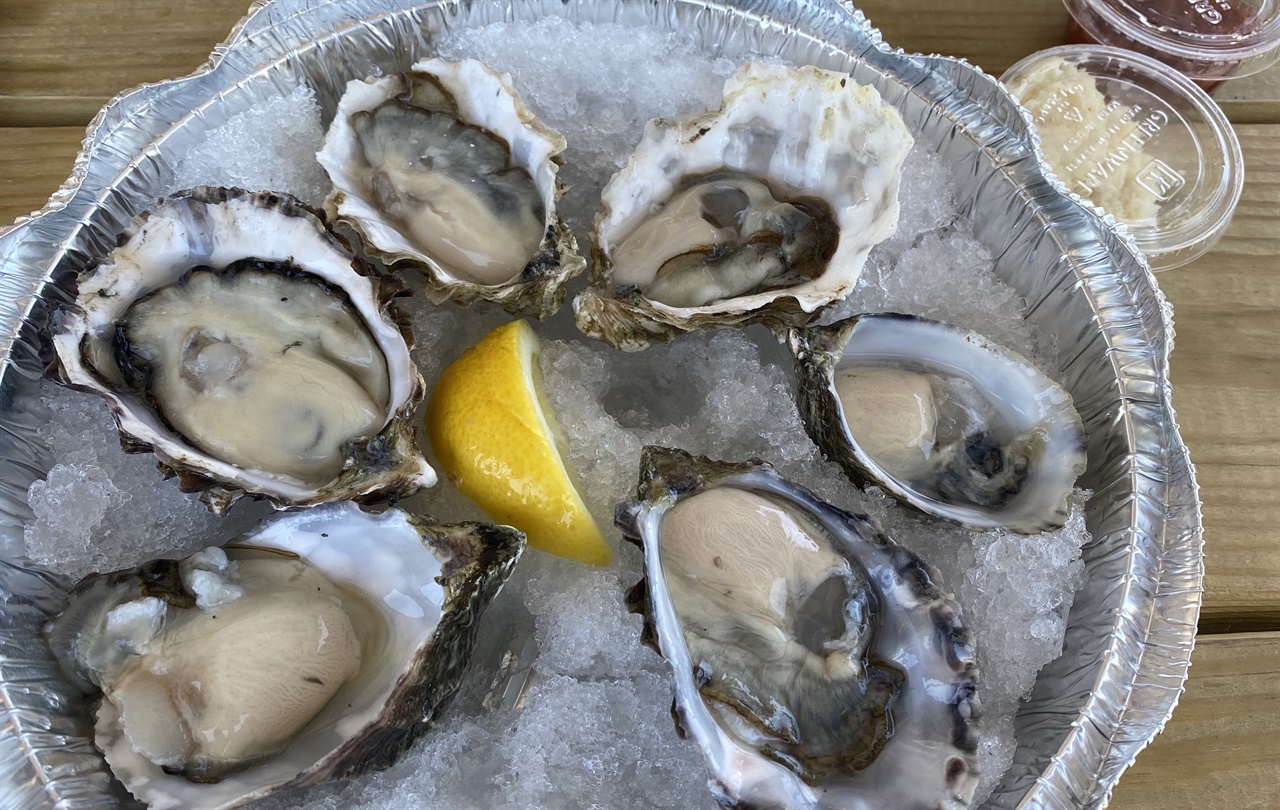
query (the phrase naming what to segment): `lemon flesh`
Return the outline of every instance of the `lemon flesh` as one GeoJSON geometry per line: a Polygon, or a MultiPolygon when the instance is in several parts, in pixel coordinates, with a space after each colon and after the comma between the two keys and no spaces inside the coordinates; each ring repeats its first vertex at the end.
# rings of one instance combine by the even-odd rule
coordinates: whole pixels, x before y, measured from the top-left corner
{"type": "Polygon", "coordinates": [[[567,464],[561,432],[543,396],[537,362],[540,346],[537,336],[525,321],[516,321],[496,328],[463,354],[444,371],[431,393],[424,419],[425,430],[437,460],[452,484],[496,522],[508,524],[524,532],[531,547],[588,564],[607,565],[613,552],[587,509],[567,464]]]}

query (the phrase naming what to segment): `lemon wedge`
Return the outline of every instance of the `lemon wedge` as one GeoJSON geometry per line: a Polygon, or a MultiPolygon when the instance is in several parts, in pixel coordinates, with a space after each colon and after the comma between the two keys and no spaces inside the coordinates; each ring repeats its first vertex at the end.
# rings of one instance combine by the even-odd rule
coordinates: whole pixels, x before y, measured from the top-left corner
{"type": "Polygon", "coordinates": [[[538,337],[524,320],[497,327],[445,369],[430,395],[424,419],[426,433],[439,465],[453,485],[496,522],[508,524],[524,532],[531,546],[553,554],[589,564],[608,565],[612,551],[591,516],[574,481],[561,432],[544,398],[537,362],[540,350],[538,337]]]}

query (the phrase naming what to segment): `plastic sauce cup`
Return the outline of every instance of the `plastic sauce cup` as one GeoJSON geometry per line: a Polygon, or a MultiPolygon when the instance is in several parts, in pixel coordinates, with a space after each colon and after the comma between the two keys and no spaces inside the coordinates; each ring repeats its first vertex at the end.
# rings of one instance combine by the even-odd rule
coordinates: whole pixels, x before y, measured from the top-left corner
{"type": "Polygon", "coordinates": [[[1170,67],[1149,57],[1119,48],[1091,45],[1067,45],[1035,53],[1014,65],[1000,78],[1030,113],[1040,135],[1045,160],[1068,189],[1089,200],[1125,224],[1155,271],[1183,266],[1213,248],[1227,228],[1243,189],[1244,165],[1238,139],[1225,116],[1204,90],[1170,67]]]}
{"type": "Polygon", "coordinates": [[[1275,63],[1280,56],[1280,0],[1063,0],[1071,16],[1067,36],[1067,42],[1109,45],[1136,51],[1165,63],[1212,91],[1222,80],[1253,74],[1275,63]]]}

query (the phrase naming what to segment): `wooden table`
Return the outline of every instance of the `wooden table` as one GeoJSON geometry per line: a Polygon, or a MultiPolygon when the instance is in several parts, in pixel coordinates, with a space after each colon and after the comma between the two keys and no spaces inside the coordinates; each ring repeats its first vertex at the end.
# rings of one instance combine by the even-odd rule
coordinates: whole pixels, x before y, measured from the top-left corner
{"type": "MultiPolygon", "coordinates": [[[[1119,784],[1110,806],[1116,810],[1195,808],[1280,808],[1280,511],[1280,232],[1280,66],[1257,75],[1226,84],[1216,96],[1239,132],[1248,169],[1244,195],[1230,230],[1216,249],[1193,264],[1161,275],[1158,281],[1175,308],[1178,339],[1171,366],[1178,420],[1196,466],[1204,505],[1207,576],[1197,644],[1185,695],[1163,734],[1138,759],[1119,784]]],[[[248,0],[0,0],[0,224],[38,209],[68,175],[88,121],[112,95],[139,83],[183,75],[198,67],[244,12],[248,0]]],[[[905,50],[963,56],[996,76],[1027,53],[1060,43],[1067,16],[1059,0],[862,0],[860,5],[890,43],[905,50]]]]}

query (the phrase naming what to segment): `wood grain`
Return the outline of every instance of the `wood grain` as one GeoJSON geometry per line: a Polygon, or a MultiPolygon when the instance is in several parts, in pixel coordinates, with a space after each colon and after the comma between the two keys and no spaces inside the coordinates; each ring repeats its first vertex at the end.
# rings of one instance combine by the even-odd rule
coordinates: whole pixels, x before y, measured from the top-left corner
{"type": "Polygon", "coordinates": [[[64,127],[58,128],[36,127],[32,128],[0,128],[0,229],[21,217],[42,209],[48,199],[69,176],[85,135],[84,127],[64,127]]]}
{"type": "Polygon", "coordinates": [[[967,3],[962,10],[954,0],[852,0],[881,33],[887,43],[904,51],[962,57],[997,77],[1015,62],[1035,51],[1063,44],[1069,16],[1061,0],[986,0],[980,3],[967,3]]]}
{"type": "Polygon", "coordinates": [[[136,85],[189,74],[205,61],[215,46],[224,40],[249,7],[249,0],[131,0],[127,3],[99,0],[60,2],[53,0],[3,0],[0,4],[0,126],[84,126],[111,97],[136,85]]]}
{"type": "Polygon", "coordinates": [[[1204,507],[1206,573],[1201,632],[1280,628],[1280,529],[1276,508],[1280,500],[1280,226],[1280,127],[1273,125],[1237,126],[1247,166],[1245,190],[1228,232],[1213,251],[1190,265],[1158,275],[1158,281],[1173,304],[1177,334],[1171,365],[1175,410],[1196,471],[1204,507]]]}
{"type": "Polygon", "coordinates": [[[1108,810],[1187,810],[1205,808],[1240,810],[1274,810],[1280,807],[1280,671],[1280,632],[1212,636],[1198,640],[1187,688],[1168,725],[1121,778],[1108,810]]]}

